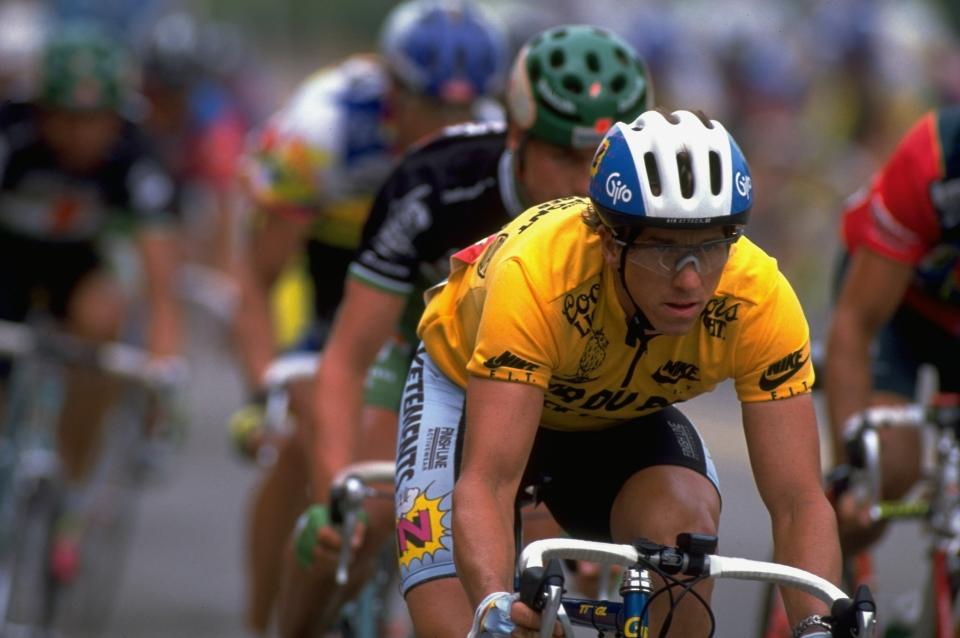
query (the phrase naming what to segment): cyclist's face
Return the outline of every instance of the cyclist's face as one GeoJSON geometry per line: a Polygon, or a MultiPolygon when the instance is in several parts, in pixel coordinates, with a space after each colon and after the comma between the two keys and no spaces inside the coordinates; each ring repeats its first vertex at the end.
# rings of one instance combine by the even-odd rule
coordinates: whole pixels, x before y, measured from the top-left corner
{"type": "Polygon", "coordinates": [[[43,110],[41,118],[41,131],[44,139],[51,148],[60,164],[71,171],[86,172],[95,170],[107,157],[120,132],[122,120],[111,111],[99,111],[85,112],[56,109],[43,110]]]}
{"type": "MultiPolygon", "coordinates": [[[[631,296],[656,329],[665,334],[678,335],[687,333],[691,329],[719,283],[730,247],[721,228],[690,230],[650,229],[644,230],[630,247],[622,247],[615,242],[607,231],[603,233],[604,253],[608,263],[615,270],[619,268],[621,250],[628,250],[625,268],[625,278],[631,296]]],[[[634,307],[622,293],[620,302],[629,316],[634,307]]]]}
{"type": "Polygon", "coordinates": [[[525,192],[531,201],[524,203],[534,205],[561,197],[586,195],[589,181],[589,170],[595,149],[578,149],[558,146],[533,138],[529,136],[523,150],[524,155],[522,163],[518,163],[518,176],[525,192]]]}

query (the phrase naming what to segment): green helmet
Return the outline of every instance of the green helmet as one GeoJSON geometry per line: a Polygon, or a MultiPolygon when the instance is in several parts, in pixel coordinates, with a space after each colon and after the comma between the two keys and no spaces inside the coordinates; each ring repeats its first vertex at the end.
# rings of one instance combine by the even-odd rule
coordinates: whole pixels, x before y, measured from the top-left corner
{"type": "Polygon", "coordinates": [[[51,35],[43,54],[39,91],[39,100],[45,105],[75,111],[109,110],[118,111],[122,109],[127,99],[131,81],[127,58],[121,46],[101,31],[91,25],[70,25],[51,35]]]}
{"type": "Polygon", "coordinates": [[[507,105],[511,121],[531,135],[551,143],[568,147],[595,148],[615,121],[632,121],[652,105],[652,87],[644,61],[629,44],[606,30],[591,26],[574,25],[553,28],[534,36],[520,51],[514,64],[507,92],[507,105]]]}

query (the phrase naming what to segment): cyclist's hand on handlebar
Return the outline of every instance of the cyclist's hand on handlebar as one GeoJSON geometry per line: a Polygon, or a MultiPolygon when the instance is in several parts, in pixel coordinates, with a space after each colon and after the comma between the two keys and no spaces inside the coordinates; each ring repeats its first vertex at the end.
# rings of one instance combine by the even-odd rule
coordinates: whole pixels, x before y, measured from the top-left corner
{"type": "MultiPolygon", "coordinates": [[[[510,618],[516,626],[513,637],[527,637],[536,638],[540,636],[541,615],[520,601],[515,601],[511,608],[510,618]]],[[[553,636],[560,637],[564,636],[562,628],[559,624],[555,624],[553,631],[553,636]]]]}
{"type": "MultiPolygon", "coordinates": [[[[475,610],[474,621],[468,638],[535,638],[539,637],[540,616],[537,612],[519,601],[519,594],[507,592],[495,592],[485,597],[475,610]]],[[[562,630],[558,625],[554,629],[553,636],[562,636],[562,630]]]]}
{"type": "Polygon", "coordinates": [[[230,440],[235,450],[243,457],[250,460],[255,460],[260,447],[264,442],[266,435],[266,421],[265,406],[263,401],[253,400],[234,412],[228,419],[228,431],[230,440]]]}
{"type": "MultiPolygon", "coordinates": [[[[344,540],[339,529],[332,525],[328,508],[323,505],[316,504],[309,507],[299,518],[296,525],[294,545],[299,566],[307,570],[331,570],[335,569],[339,556],[340,549],[344,540]]],[[[353,551],[357,550],[363,542],[366,529],[365,518],[361,510],[360,516],[349,542],[353,551]]]]}
{"type": "Polygon", "coordinates": [[[884,524],[873,521],[870,514],[870,506],[860,502],[852,492],[846,491],[839,495],[833,503],[837,515],[838,531],[843,552],[847,555],[853,555],[865,550],[879,540],[885,528],[884,524]]]}

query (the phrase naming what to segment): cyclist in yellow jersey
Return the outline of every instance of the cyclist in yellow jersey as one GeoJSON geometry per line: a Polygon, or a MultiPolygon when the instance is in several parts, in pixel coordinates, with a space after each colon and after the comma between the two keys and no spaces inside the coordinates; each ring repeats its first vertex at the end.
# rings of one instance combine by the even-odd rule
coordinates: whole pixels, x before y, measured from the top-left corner
{"type": "MultiPolygon", "coordinates": [[[[755,481],[771,516],[776,559],[837,581],[840,557],[833,514],[820,486],[819,443],[810,390],[813,380],[807,324],[796,296],[773,260],[741,234],[753,200],[750,172],[740,149],[719,122],[683,110],[668,114],[649,110],[631,124],[617,123],[603,139],[592,163],[589,197],[555,200],[528,210],[496,234],[454,256],[450,279],[433,291],[417,331],[423,341],[411,367],[403,399],[397,450],[397,524],[402,586],[418,635],[463,636],[475,614],[487,636],[507,636],[516,628],[537,628],[538,616],[513,598],[514,510],[519,495],[536,494],[566,530],[577,537],[627,542],[640,536],[671,544],[680,532],[717,533],[721,501],[715,466],[696,429],[672,404],[711,390],[723,379],[735,380],[755,481]],[[600,469],[582,473],[583,462],[600,469]],[[437,442],[452,440],[438,452],[437,442]]],[[[827,607],[805,594],[786,594],[791,621],[817,631],[827,607]]],[[[701,635],[709,617],[698,603],[686,599],[673,619],[670,636],[701,635]]],[[[662,618],[662,606],[654,603],[654,635],[662,618]]],[[[696,586],[708,598],[710,585],[696,586]]]]}
{"type": "MultiPolygon", "coordinates": [[[[324,601],[328,616],[338,608],[336,596],[345,597],[364,577],[379,550],[394,534],[393,508],[389,502],[367,504],[368,521],[351,567],[351,582],[344,588],[332,586],[341,537],[325,504],[329,502],[330,479],[352,461],[392,459],[401,394],[417,341],[415,329],[423,310],[422,291],[447,277],[450,255],[510,221],[532,203],[569,195],[586,195],[589,166],[598,143],[616,119],[633,119],[651,105],[653,89],[643,60],[618,35],[591,25],[562,25],[534,35],[516,56],[506,94],[508,126],[473,123],[449,128],[407,154],[380,189],[364,231],[364,240],[349,271],[344,294],[316,376],[317,415],[311,461],[314,504],[302,515],[296,545],[301,564],[311,567],[309,576],[291,573],[282,591],[296,593],[311,611],[324,601]],[[378,353],[393,335],[400,335],[404,347],[392,378],[391,393],[370,393],[370,370],[383,369],[378,353]],[[561,116],[554,106],[561,102],[570,108],[561,116]]],[[[524,515],[525,535],[558,533],[540,508],[524,515]],[[530,522],[539,517],[549,532],[530,522]]],[[[380,387],[388,386],[387,376],[381,375],[380,387]]]]}

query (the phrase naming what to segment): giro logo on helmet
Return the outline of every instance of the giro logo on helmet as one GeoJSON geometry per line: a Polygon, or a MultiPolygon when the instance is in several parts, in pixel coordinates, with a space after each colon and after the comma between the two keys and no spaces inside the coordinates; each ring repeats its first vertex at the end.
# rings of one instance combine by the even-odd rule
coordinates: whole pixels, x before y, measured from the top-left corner
{"type": "Polygon", "coordinates": [[[739,194],[744,197],[748,197],[752,189],[752,180],[750,175],[742,173],[738,171],[735,176],[736,187],[739,194]]]}
{"type": "Polygon", "coordinates": [[[628,203],[632,200],[633,194],[626,184],[621,181],[619,172],[613,172],[607,178],[605,185],[606,192],[613,200],[615,206],[621,199],[624,203],[628,203]]]}

